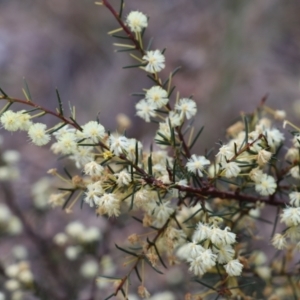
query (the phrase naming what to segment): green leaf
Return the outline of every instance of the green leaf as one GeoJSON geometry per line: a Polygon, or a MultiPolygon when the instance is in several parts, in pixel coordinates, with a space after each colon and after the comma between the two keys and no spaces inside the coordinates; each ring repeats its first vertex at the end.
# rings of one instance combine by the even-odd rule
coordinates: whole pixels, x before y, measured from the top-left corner
{"type": "Polygon", "coordinates": [[[256,217],[249,215],[250,218],[263,222],[269,224],[273,225],[273,222],[260,217],[256,217]]]}
{"type": "Polygon", "coordinates": [[[153,40],[153,37],[151,37],[146,48],[146,51],[149,51],[151,48],[153,40]]]}
{"type": "Polygon", "coordinates": [[[245,130],[245,143],[247,146],[248,142],[248,134],[249,130],[248,125],[248,121],[246,116],[244,116],[243,120],[244,118],[245,130]]]}
{"type": "MultiPolygon", "coordinates": [[[[133,219],[142,224],[144,222],[142,220],[134,216],[132,216],[133,219]]],[[[154,230],[159,230],[159,228],[152,226],[150,226],[148,227],[154,230]]]]}
{"type": "Polygon", "coordinates": [[[138,255],[125,249],[120,247],[116,244],[115,243],[115,247],[119,250],[133,256],[138,257],[138,255]]]}
{"type": "MultiPolygon", "coordinates": [[[[114,50],[117,52],[125,52],[136,51],[136,49],[132,48],[124,48],[126,49],[122,49],[114,50]]],[[[126,66],[128,67],[123,67],[123,69],[129,68],[133,68],[137,66],[126,66]]]]}
{"type": "MultiPolygon", "coordinates": [[[[143,67],[147,65],[147,63],[142,63],[140,64],[127,66],[123,67],[123,69],[134,68],[143,67]]],[[[130,51],[133,50],[135,49],[130,49],[130,51]]],[[[126,50],[125,48],[124,50],[126,50]]]]}
{"type": "Polygon", "coordinates": [[[7,111],[10,107],[11,105],[12,107],[13,102],[7,102],[4,107],[3,107],[1,111],[2,111],[1,114],[2,114],[7,111]]]}
{"type": "Polygon", "coordinates": [[[75,124],[80,128],[81,131],[82,129],[82,128],[72,116],[70,118],[74,123],[75,124]]]}
{"type": "Polygon", "coordinates": [[[64,123],[59,126],[53,129],[48,132],[50,134],[52,134],[62,128],[68,124],[64,123]]]}
{"type": "Polygon", "coordinates": [[[170,143],[161,141],[156,139],[155,140],[156,144],[160,145],[169,146],[170,146],[170,143]]]}
{"type": "Polygon", "coordinates": [[[161,133],[159,131],[156,133],[160,136],[166,141],[170,144],[169,141],[166,136],[165,136],[161,133]]]}
{"type": "Polygon", "coordinates": [[[151,268],[155,271],[160,274],[165,274],[163,272],[154,267],[148,259],[147,257],[144,257],[145,262],[148,263],[151,268]]]}
{"type": "Polygon", "coordinates": [[[134,269],[135,271],[139,281],[142,282],[142,279],[139,273],[137,266],[136,265],[134,269]]]}
{"type": "Polygon", "coordinates": [[[144,222],[142,220],[134,216],[132,216],[132,218],[142,224],[144,222]]]}
{"type": "Polygon", "coordinates": [[[157,85],[157,80],[149,74],[147,74],[147,77],[150,79],[157,85]]]}
{"type": "Polygon", "coordinates": [[[204,126],[202,126],[193,140],[193,141],[190,146],[190,148],[189,146],[190,151],[195,144],[197,140],[201,134],[204,128],[204,126]]]}
{"type": "Polygon", "coordinates": [[[234,141],[234,151],[236,157],[238,155],[237,146],[237,145],[234,141]]]}
{"type": "Polygon", "coordinates": [[[168,95],[168,98],[170,98],[172,94],[176,87],[177,86],[173,86],[170,91],[168,95]]]}
{"type": "Polygon", "coordinates": [[[114,34],[111,36],[117,38],[121,39],[132,40],[127,36],[122,36],[114,34]]]}
{"type": "Polygon", "coordinates": [[[66,191],[75,192],[74,188],[62,188],[58,187],[57,189],[62,191],[66,191]]]}
{"type": "Polygon", "coordinates": [[[149,239],[148,237],[147,239],[147,243],[148,241],[149,245],[153,246],[159,259],[161,263],[165,268],[166,269],[168,269],[161,256],[157,248],[155,243],[152,243],[149,239]]]}
{"type": "MultiPolygon", "coordinates": [[[[179,66],[175,68],[171,74],[171,78],[172,78],[177,74],[175,73],[179,73],[178,72],[181,68],[181,66],[179,66]]],[[[164,87],[167,85],[170,79],[170,76],[169,79],[168,77],[162,85],[164,87]]]]}
{"type": "Polygon", "coordinates": [[[70,194],[69,196],[63,205],[62,208],[64,210],[71,199],[75,191],[73,190],[70,194]]]}
{"type": "Polygon", "coordinates": [[[196,278],[192,279],[192,281],[199,283],[204,286],[212,290],[217,291],[217,289],[212,286],[211,286],[200,280],[196,278]]]}
{"type": "Polygon", "coordinates": [[[150,176],[154,175],[153,174],[152,169],[152,154],[150,154],[148,158],[148,171],[150,176]]]}
{"type": "MultiPolygon", "coordinates": [[[[155,109],[155,112],[158,112],[164,114],[169,114],[169,112],[165,110],[155,109]]],[[[158,123],[159,123],[159,122],[158,121],[158,123]]]]}
{"type": "Polygon", "coordinates": [[[28,100],[32,101],[32,99],[30,91],[27,83],[25,77],[23,79],[24,85],[24,87],[23,91],[27,99],[28,100]]]}
{"type": "Polygon", "coordinates": [[[177,160],[175,157],[173,164],[173,172],[172,176],[173,174],[172,179],[173,183],[175,183],[176,179],[176,170],[177,164],[177,160]]]}
{"type": "Polygon", "coordinates": [[[121,20],[122,16],[124,5],[124,0],[121,0],[120,4],[119,15],[118,15],[121,20]]]}
{"type": "Polygon", "coordinates": [[[161,196],[159,192],[159,190],[156,190],[159,201],[160,204],[162,204],[162,201],[161,196]]]}
{"type": "Polygon", "coordinates": [[[66,167],[63,167],[65,174],[69,177],[67,178],[72,179],[72,177],[68,171],[66,167]]]}
{"type": "Polygon", "coordinates": [[[124,298],[126,297],[126,294],[123,288],[120,289],[120,290],[124,298]]]}
{"type": "Polygon", "coordinates": [[[207,159],[214,150],[214,148],[209,149],[205,154],[205,156],[207,159]]]}
{"type": "Polygon", "coordinates": [[[131,96],[134,96],[145,97],[145,93],[132,93],[131,96]]]}
{"type": "Polygon", "coordinates": [[[138,140],[137,142],[136,140],[135,149],[135,165],[138,165],[139,157],[138,140]]]}
{"type": "Polygon", "coordinates": [[[239,289],[239,288],[251,285],[254,285],[258,283],[254,281],[253,282],[242,284],[238,286],[228,288],[231,290],[232,289],[239,289]]]}
{"type": "Polygon", "coordinates": [[[171,142],[174,147],[175,147],[176,143],[175,139],[175,135],[174,128],[172,126],[170,118],[168,118],[168,123],[171,135],[171,142]]]}
{"type": "Polygon", "coordinates": [[[103,278],[108,279],[115,280],[119,280],[122,278],[109,276],[103,275],[99,275],[97,276],[103,278]]]}
{"type": "Polygon", "coordinates": [[[195,186],[199,186],[201,189],[202,185],[198,177],[193,174],[192,175],[193,182],[195,186]]]}
{"type": "Polygon", "coordinates": [[[130,165],[131,181],[133,182],[134,180],[134,172],[133,165],[130,165]]]}
{"type": "Polygon", "coordinates": [[[0,91],[4,97],[8,97],[8,95],[4,92],[2,88],[0,88],[0,91]]]}
{"type": "Polygon", "coordinates": [[[190,220],[202,210],[202,208],[199,209],[185,220],[184,219],[183,224],[188,222],[190,220]]]}
{"type": "Polygon", "coordinates": [[[63,115],[63,110],[62,103],[58,89],[56,87],[56,93],[59,106],[59,112],[62,117],[63,115]]]}
{"type": "Polygon", "coordinates": [[[114,293],[110,295],[103,300],[106,300],[111,299],[113,297],[117,295],[114,293]]]}
{"type": "Polygon", "coordinates": [[[131,199],[129,210],[129,211],[133,209],[134,198],[136,190],[136,186],[135,185],[133,191],[131,195],[132,196],[131,199]]]}
{"type": "Polygon", "coordinates": [[[237,185],[238,187],[239,184],[235,182],[228,180],[222,177],[218,177],[220,178],[217,178],[217,180],[225,182],[233,185],[237,185]]]}

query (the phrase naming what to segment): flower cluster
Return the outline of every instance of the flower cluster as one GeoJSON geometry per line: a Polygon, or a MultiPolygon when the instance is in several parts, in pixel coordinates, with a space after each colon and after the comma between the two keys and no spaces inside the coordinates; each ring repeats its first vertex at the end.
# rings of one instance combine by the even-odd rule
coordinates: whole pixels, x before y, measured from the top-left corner
{"type": "MultiPolygon", "coordinates": [[[[219,144],[218,148],[199,153],[193,148],[200,137],[202,129],[195,134],[193,120],[197,113],[197,101],[176,93],[172,81],[177,71],[173,71],[164,80],[160,73],[165,67],[164,51],[151,49],[151,42],[145,51],[143,40],[145,31],[148,26],[148,17],[140,11],[131,11],[123,22],[122,16],[123,0],[119,14],[104,0],[101,4],[107,7],[117,19],[121,27],[110,32],[115,38],[126,40],[129,44],[114,44],[122,50],[131,52],[130,57],[139,63],[124,68],[138,68],[151,79],[152,86],[134,95],[140,97],[135,106],[137,115],[147,123],[152,122],[157,124],[154,140],[149,151],[141,141],[128,137],[122,129],[112,133],[97,121],[90,121],[82,125],[77,122],[73,110],[69,119],[64,116],[60,101],[56,112],[49,111],[32,102],[9,97],[1,90],[0,100],[8,100],[9,104],[20,103],[34,107],[33,111],[22,110],[14,112],[6,105],[1,112],[0,121],[3,128],[9,131],[26,131],[32,143],[41,147],[53,141],[50,147],[54,154],[71,159],[79,171],[75,176],[64,167],[64,173],[53,168],[47,172],[59,180],[60,192],[54,192],[50,187],[54,181],[42,178],[32,189],[33,202],[39,213],[45,214],[48,206],[59,207],[71,214],[78,203],[93,211],[110,228],[106,234],[110,235],[111,226],[117,224],[121,228],[130,223],[131,217],[142,226],[129,235],[127,248],[115,245],[129,257],[124,264],[133,266],[125,277],[115,279],[116,268],[111,257],[107,255],[109,245],[103,232],[96,226],[87,227],[78,221],[71,222],[53,238],[54,245],[62,251],[68,262],[80,265],[79,272],[84,279],[95,280],[100,269],[118,286],[110,298],[120,292],[128,299],[127,286],[134,270],[140,282],[136,292],[141,298],[150,297],[145,278],[145,263],[159,273],[160,267],[173,266],[183,261],[189,265],[189,270],[202,285],[200,278],[213,273],[212,284],[202,284],[212,290],[194,297],[203,298],[212,292],[227,296],[244,297],[248,290],[243,290],[248,274],[256,274],[269,285],[273,277],[287,275],[291,282],[294,274],[274,259],[270,265],[261,251],[253,251],[252,239],[259,239],[258,221],[270,222],[260,215],[266,206],[277,206],[281,222],[287,226],[280,234],[273,227],[272,245],[279,250],[287,250],[284,261],[293,262],[293,249],[300,250],[300,189],[299,185],[300,145],[300,129],[288,121],[284,121],[295,129],[290,147],[282,147],[286,142],[284,134],[276,122],[286,118],[285,112],[267,107],[264,102],[251,114],[242,114],[241,120],[226,129],[228,140],[219,144]],[[50,128],[34,119],[45,114],[55,115],[60,121],[50,128]],[[98,250],[103,251],[99,260],[98,250]],[[83,256],[86,251],[91,257],[83,256]],[[41,111],[34,115],[35,110],[41,111]]],[[[14,292],[22,285],[31,286],[34,280],[29,263],[22,261],[3,268],[8,279],[5,285],[7,290],[14,292]]],[[[23,229],[20,220],[13,215],[6,205],[0,204],[0,233],[17,234],[23,229]]],[[[0,168],[0,179],[9,179],[7,168],[12,171],[18,157],[17,152],[3,155],[5,166],[0,168]]],[[[29,229],[25,217],[22,221],[31,236],[40,243],[42,238],[29,229]]],[[[175,299],[174,294],[163,294],[149,299],[175,299]]],[[[101,288],[105,287],[104,281],[98,277],[96,285],[101,288]]],[[[249,297],[257,297],[255,290],[249,297]]],[[[187,294],[185,299],[192,299],[191,294],[187,294]]]]}
{"type": "Polygon", "coordinates": [[[85,227],[81,222],[77,221],[73,221],[66,226],[65,232],[61,232],[57,233],[54,237],[54,243],[65,248],[65,254],[69,260],[75,260],[78,256],[83,250],[86,245],[90,245],[96,243],[102,239],[102,234],[98,227],[93,226],[89,227],[85,227]]]}
{"type": "Polygon", "coordinates": [[[13,214],[9,208],[4,204],[0,202],[0,233],[3,234],[13,235],[17,235],[21,233],[23,229],[23,226],[19,218],[13,214]]]}
{"type": "Polygon", "coordinates": [[[4,285],[5,289],[11,297],[10,299],[21,299],[25,294],[26,290],[31,290],[34,284],[35,279],[31,269],[30,263],[27,259],[27,250],[20,245],[18,249],[15,247],[12,252],[14,255],[14,257],[10,258],[11,262],[4,266],[4,271],[6,278],[4,285]]]}
{"type": "Polygon", "coordinates": [[[243,265],[236,259],[233,259],[235,255],[235,251],[233,245],[236,241],[236,234],[230,232],[230,227],[225,227],[223,230],[218,227],[217,222],[210,224],[199,222],[192,236],[192,242],[186,244],[179,248],[177,255],[182,259],[186,260],[190,265],[190,269],[195,275],[202,276],[218,264],[224,266],[225,270],[229,276],[237,276],[241,275],[243,265]]]}

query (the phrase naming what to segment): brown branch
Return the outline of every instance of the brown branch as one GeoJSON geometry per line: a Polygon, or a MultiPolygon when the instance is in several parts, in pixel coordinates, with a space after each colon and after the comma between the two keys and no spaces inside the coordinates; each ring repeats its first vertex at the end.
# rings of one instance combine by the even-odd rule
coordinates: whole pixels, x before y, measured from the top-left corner
{"type": "Polygon", "coordinates": [[[146,253],[145,252],[155,245],[155,243],[162,233],[164,232],[172,218],[176,217],[175,216],[175,211],[168,219],[164,225],[158,230],[156,235],[151,242],[152,243],[148,243],[146,247],[146,251],[144,250],[138,257],[136,261],[131,268],[127,274],[122,279],[120,283],[117,287],[115,291],[115,297],[118,293],[122,288],[128,279],[130,275],[133,271],[138,265],[141,260],[145,258],[146,253]]]}
{"type": "Polygon", "coordinates": [[[68,124],[72,126],[78,130],[82,131],[81,127],[73,121],[70,119],[65,118],[64,116],[56,112],[50,110],[34,103],[30,101],[21,99],[13,98],[8,96],[2,95],[1,97],[0,95],[0,100],[2,99],[12,103],[18,103],[33,107],[38,109],[42,111],[46,114],[52,115],[58,118],[64,122],[66,124],[68,124]]]}
{"type": "Polygon", "coordinates": [[[145,52],[141,47],[139,43],[136,39],[132,33],[119,16],[119,15],[116,11],[110,4],[107,0],[103,0],[102,2],[105,7],[110,10],[110,11],[113,15],[119,24],[125,32],[130,39],[131,39],[134,44],[136,48],[136,50],[140,51],[142,55],[145,55],[145,52]]]}

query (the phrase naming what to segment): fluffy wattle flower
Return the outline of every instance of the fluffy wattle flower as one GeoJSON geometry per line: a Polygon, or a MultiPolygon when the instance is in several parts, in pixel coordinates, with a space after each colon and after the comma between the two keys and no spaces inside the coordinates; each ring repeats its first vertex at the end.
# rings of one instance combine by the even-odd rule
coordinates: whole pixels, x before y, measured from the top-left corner
{"type": "Polygon", "coordinates": [[[274,118],[277,120],[284,120],[286,117],[286,112],[283,110],[276,110],[274,113],[274,118]]]}
{"type": "Polygon", "coordinates": [[[269,129],[264,132],[265,135],[267,139],[268,143],[268,144],[273,150],[277,148],[284,140],[284,136],[278,129],[274,128],[273,129],[269,129]]]}
{"type": "Polygon", "coordinates": [[[102,197],[95,199],[95,203],[98,207],[96,211],[97,213],[101,215],[106,214],[110,217],[112,216],[116,216],[116,217],[120,215],[120,201],[116,196],[116,195],[112,193],[107,193],[109,194],[104,194],[102,197]]]}
{"type": "Polygon", "coordinates": [[[31,116],[24,110],[16,112],[19,124],[19,130],[25,130],[25,131],[29,130],[30,126],[33,124],[31,120],[31,116]]]}
{"type": "Polygon", "coordinates": [[[190,266],[189,270],[193,272],[195,275],[200,276],[204,275],[206,272],[216,264],[217,255],[212,253],[211,249],[206,249],[198,256],[196,258],[192,258],[188,259],[189,264],[190,262],[190,266]]]}
{"type": "Polygon", "coordinates": [[[295,207],[299,207],[300,205],[300,193],[298,192],[291,192],[289,195],[290,200],[290,204],[295,207]]]}
{"type": "Polygon", "coordinates": [[[208,160],[203,156],[197,156],[194,154],[193,154],[186,164],[188,171],[198,175],[198,176],[202,177],[203,175],[202,171],[204,170],[205,166],[210,164],[210,161],[208,160]]]}
{"type": "Polygon", "coordinates": [[[88,185],[87,186],[87,192],[86,190],[84,201],[90,205],[90,207],[93,207],[96,202],[98,202],[99,198],[104,194],[104,191],[102,187],[101,182],[95,182],[88,185]]]}
{"type": "Polygon", "coordinates": [[[83,131],[82,131],[84,138],[88,138],[95,142],[95,143],[101,140],[105,135],[105,130],[103,126],[97,122],[95,121],[91,121],[86,124],[82,126],[83,131]]]}
{"type": "Polygon", "coordinates": [[[124,150],[127,150],[129,144],[128,139],[124,136],[118,136],[116,137],[112,135],[109,138],[110,145],[110,149],[114,154],[118,156],[123,153],[124,150]]]}
{"type": "Polygon", "coordinates": [[[275,180],[274,177],[271,176],[266,174],[264,174],[259,178],[258,178],[255,185],[255,189],[260,195],[265,196],[271,195],[276,191],[277,185],[275,180]]]}
{"type": "Polygon", "coordinates": [[[144,99],[137,103],[135,107],[137,111],[137,115],[143,119],[147,122],[150,122],[150,118],[156,116],[156,112],[155,109],[157,108],[154,104],[149,102],[144,99]]]}
{"type": "Polygon", "coordinates": [[[261,178],[262,178],[263,174],[264,174],[262,170],[258,168],[255,168],[251,170],[249,174],[250,179],[255,182],[259,183],[261,178]]]}
{"type": "Polygon", "coordinates": [[[224,238],[224,231],[217,227],[213,227],[215,228],[212,228],[210,237],[209,237],[212,243],[218,246],[224,245],[226,244],[224,238]]]}
{"type": "Polygon", "coordinates": [[[169,202],[165,202],[158,205],[156,206],[153,212],[153,218],[154,220],[153,225],[157,227],[159,227],[163,225],[174,211],[174,209],[173,208],[169,206],[169,202]]]}
{"type": "Polygon", "coordinates": [[[176,254],[180,259],[184,259],[187,260],[191,258],[195,258],[205,251],[205,250],[202,246],[197,244],[198,243],[194,241],[186,244],[185,244],[178,249],[176,254]]]}
{"type": "Polygon", "coordinates": [[[175,109],[178,110],[182,118],[184,116],[187,118],[185,119],[189,119],[196,115],[197,111],[197,107],[195,101],[191,100],[193,99],[185,98],[181,98],[183,99],[180,99],[179,103],[175,105],[175,109]]]}
{"type": "Polygon", "coordinates": [[[143,147],[142,143],[133,138],[132,138],[128,140],[128,146],[126,152],[127,150],[127,159],[131,160],[132,161],[136,159],[136,149],[139,157],[141,154],[143,147]]]}
{"type": "Polygon", "coordinates": [[[183,123],[184,120],[183,119],[180,114],[174,111],[170,111],[169,114],[168,120],[170,121],[170,124],[172,128],[179,126],[183,123]]]}
{"type": "Polygon", "coordinates": [[[85,163],[84,169],[84,173],[87,175],[94,176],[98,176],[102,175],[102,173],[104,169],[104,167],[100,164],[95,161],[92,161],[86,164],[85,163]]]}
{"type": "Polygon", "coordinates": [[[289,173],[293,178],[298,179],[300,178],[299,166],[298,165],[293,167],[292,167],[289,172],[289,173]]]}
{"type": "Polygon", "coordinates": [[[120,172],[115,174],[117,177],[117,181],[116,181],[119,187],[120,186],[126,186],[130,184],[131,180],[131,175],[125,170],[124,170],[120,172]]]}
{"type": "Polygon", "coordinates": [[[268,163],[268,162],[272,156],[272,153],[263,149],[258,152],[257,160],[257,164],[258,162],[259,166],[263,166],[268,163]]]}
{"type": "Polygon", "coordinates": [[[154,105],[155,108],[160,108],[164,106],[168,103],[168,92],[159,86],[153,86],[153,87],[146,91],[146,99],[149,103],[154,105]]]}
{"type": "Polygon", "coordinates": [[[132,32],[140,32],[145,28],[148,26],[148,22],[147,17],[146,15],[138,11],[133,11],[131,12],[130,12],[126,19],[126,23],[129,27],[132,32]]]}
{"type": "Polygon", "coordinates": [[[47,144],[50,141],[51,137],[50,135],[46,133],[46,125],[41,123],[36,123],[31,126],[30,127],[28,131],[28,135],[33,143],[38,146],[42,146],[47,144]]]}
{"type": "Polygon", "coordinates": [[[230,232],[230,228],[228,227],[227,227],[223,230],[224,236],[223,235],[224,244],[229,245],[230,245],[236,242],[236,234],[232,232],[230,232]]]}
{"type": "Polygon", "coordinates": [[[230,162],[225,164],[224,175],[227,178],[233,178],[238,176],[238,175],[241,171],[241,170],[237,163],[235,162],[230,162]]]}
{"type": "Polygon", "coordinates": [[[62,154],[70,154],[76,152],[77,148],[77,139],[76,135],[72,132],[67,132],[64,134],[60,135],[57,144],[57,146],[62,154]]]}
{"type": "Polygon", "coordinates": [[[165,68],[165,58],[163,54],[158,50],[154,50],[156,51],[148,51],[147,50],[146,55],[143,56],[143,61],[144,59],[147,63],[146,67],[145,65],[145,69],[147,72],[154,73],[159,72],[163,69],[165,68]]]}
{"type": "Polygon", "coordinates": [[[232,246],[230,245],[225,245],[217,247],[213,247],[213,251],[216,255],[217,253],[217,259],[218,263],[223,264],[228,262],[234,258],[235,252],[232,246]]]}
{"type": "Polygon", "coordinates": [[[300,207],[288,207],[284,209],[283,208],[283,212],[281,215],[281,222],[283,222],[288,226],[296,226],[300,224],[300,207]]]}
{"type": "Polygon", "coordinates": [[[272,239],[272,244],[275,248],[279,250],[284,250],[282,249],[286,248],[287,244],[285,236],[281,234],[277,233],[277,235],[276,233],[272,239]]]}
{"type": "Polygon", "coordinates": [[[6,130],[11,131],[17,131],[20,127],[20,123],[18,117],[18,115],[14,112],[10,110],[8,110],[1,115],[0,120],[2,124],[2,125],[6,130]]]}
{"type": "Polygon", "coordinates": [[[230,276],[240,276],[242,272],[243,266],[239,261],[240,260],[236,259],[228,262],[224,267],[226,271],[226,273],[230,276]]]}
{"type": "Polygon", "coordinates": [[[226,163],[228,159],[229,161],[234,155],[234,150],[228,145],[222,145],[219,150],[219,151],[216,156],[217,160],[217,162],[222,163],[226,163]]]}
{"type": "Polygon", "coordinates": [[[199,242],[200,242],[209,238],[211,234],[212,229],[211,228],[211,227],[207,225],[202,223],[203,222],[199,222],[197,225],[192,238],[193,238],[194,241],[199,242]]]}
{"type": "Polygon", "coordinates": [[[298,133],[294,135],[293,140],[294,147],[298,149],[300,148],[300,134],[298,133]]]}
{"type": "Polygon", "coordinates": [[[86,146],[79,146],[74,153],[68,157],[74,161],[77,168],[83,168],[86,164],[95,160],[95,156],[93,152],[91,151],[93,150],[92,147],[86,146]]]}

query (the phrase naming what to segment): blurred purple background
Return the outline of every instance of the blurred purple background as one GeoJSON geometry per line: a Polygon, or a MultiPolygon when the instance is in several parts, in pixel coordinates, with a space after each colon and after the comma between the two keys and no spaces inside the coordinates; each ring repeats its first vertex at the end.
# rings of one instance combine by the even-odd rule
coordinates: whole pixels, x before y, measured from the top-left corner
{"type": "MultiPolygon", "coordinates": [[[[293,102],[300,97],[299,81],[300,77],[300,1],[285,2],[273,0],[243,2],[239,1],[166,0],[150,1],[133,0],[126,3],[124,16],[130,11],[138,9],[150,16],[150,24],[146,34],[146,40],[154,36],[153,48],[167,48],[166,55],[167,66],[162,74],[166,77],[176,66],[182,66],[182,71],[175,78],[176,85],[182,96],[194,95],[194,99],[198,102],[199,112],[195,123],[196,127],[205,125],[206,129],[203,135],[206,146],[212,146],[217,139],[223,137],[225,128],[242,111],[253,111],[264,94],[269,93],[268,105],[281,109],[291,110],[293,102]]],[[[35,101],[51,108],[57,106],[55,88],[58,88],[66,108],[69,101],[77,107],[77,115],[80,122],[94,119],[99,111],[101,121],[107,129],[114,130],[116,126],[115,117],[120,112],[126,113],[134,120],[134,125],[128,133],[132,136],[145,140],[145,133],[152,137],[152,132],[146,131],[148,125],[135,116],[134,103],[139,99],[129,96],[133,92],[137,92],[152,85],[141,70],[123,70],[122,66],[130,64],[131,60],[126,53],[114,53],[113,39],[105,33],[118,27],[108,10],[87,0],[15,1],[0,1],[0,86],[11,95],[23,97],[21,92],[23,76],[25,76],[35,101]]],[[[13,139],[24,141],[20,134],[16,134],[13,139]]],[[[120,1],[110,1],[117,6],[120,1]]]]}

